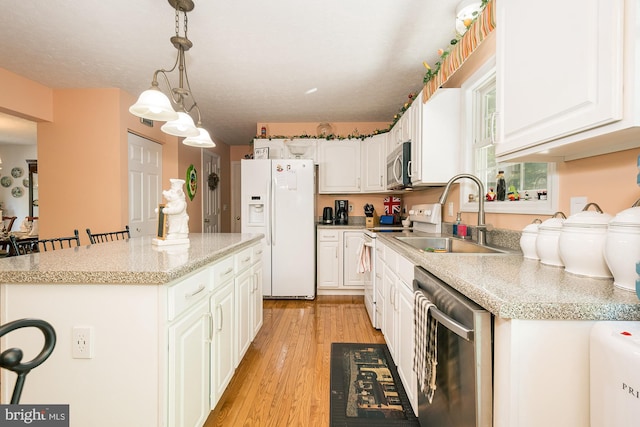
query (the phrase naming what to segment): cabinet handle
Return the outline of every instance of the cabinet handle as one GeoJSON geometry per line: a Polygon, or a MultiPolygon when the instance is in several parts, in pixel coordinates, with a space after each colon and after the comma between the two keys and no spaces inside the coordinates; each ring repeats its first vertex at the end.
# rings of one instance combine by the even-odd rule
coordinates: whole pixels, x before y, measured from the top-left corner
{"type": "Polygon", "coordinates": [[[225,276],[233,272],[233,267],[229,267],[226,271],[221,274],[224,276],[225,276]]]}
{"type": "Polygon", "coordinates": [[[247,257],[242,260],[243,263],[249,262],[251,258],[250,256],[247,257]]]}
{"type": "Polygon", "coordinates": [[[191,293],[189,293],[185,294],[185,299],[187,299],[191,298],[205,290],[205,286],[204,284],[200,284],[200,286],[196,290],[191,293]]]}
{"type": "Polygon", "coordinates": [[[223,313],[222,308],[219,304],[217,307],[218,317],[218,326],[217,330],[220,331],[222,330],[223,320],[223,313]]]}
{"type": "Polygon", "coordinates": [[[495,134],[495,130],[497,119],[498,112],[496,111],[495,111],[491,114],[490,119],[490,144],[494,145],[496,141],[495,134]]]}
{"type": "Polygon", "coordinates": [[[335,249],[335,257],[337,260],[338,256],[338,249],[337,247],[333,248],[335,249]]]}
{"type": "Polygon", "coordinates": [[[208,342],[213,342],[213,338],[214,324],[213,316],[211,312],[210,311],[207,315],[209,319],[209,337],[208,342]]]}

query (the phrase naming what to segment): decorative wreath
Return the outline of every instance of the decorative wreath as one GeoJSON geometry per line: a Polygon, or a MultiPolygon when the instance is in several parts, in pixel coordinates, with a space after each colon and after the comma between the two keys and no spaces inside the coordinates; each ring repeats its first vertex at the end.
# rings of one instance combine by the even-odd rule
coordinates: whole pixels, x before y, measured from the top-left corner
{"type": "Polygon", "coordinates": [[[214,172],[213,172],[208,175],[208,185],[210,189],[212,191],[216,189],[219,182],[219,176],[214,172]]]}

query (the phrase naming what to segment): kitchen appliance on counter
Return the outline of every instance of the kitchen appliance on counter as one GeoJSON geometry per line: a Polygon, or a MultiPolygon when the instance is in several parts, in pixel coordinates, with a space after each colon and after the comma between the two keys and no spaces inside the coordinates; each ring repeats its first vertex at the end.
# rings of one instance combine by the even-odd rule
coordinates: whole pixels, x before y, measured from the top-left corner
{"type": "Polygon", "coordinates": [[[334,219],[333,216],[333,208],[331,207],[324,207],[323,211],[322,224],[332,224],[334,219]]]}
{"type": "Polygon", "coordinates": [[[418,384],[418,416],[421,427],[491,426],[493,417],[492,354],[492,314],[481,307],[422,268],[414,267],[414,289],[419,290],[435,307],[429,307],[429,313],[437,322],[437,344],[436,387],[431,403],[418,384]]]}
{"type": "Polygon", "coordinates": [[[263,296],[270,298],[292,298],[315,299],[315,225],[316,220],[315,199],[315,174],[313,161],[308,159],[249,160],[242,159],[241,164],[241,229],[243,233],[261,233],[265,235],[263,257],[263,296]]]}
{"type": "Polygon", "coordinates": [[[335,200],[335,219],[334,221],[335,225],[348,225],[348,200],[335,200]]]}
{"type": "Polygon", "coordinates": [[[401,144],[387,156],[387,190],[399,190],[412,187],[410,166],[411,162],[411,142],[409,141],[401,144]]]}

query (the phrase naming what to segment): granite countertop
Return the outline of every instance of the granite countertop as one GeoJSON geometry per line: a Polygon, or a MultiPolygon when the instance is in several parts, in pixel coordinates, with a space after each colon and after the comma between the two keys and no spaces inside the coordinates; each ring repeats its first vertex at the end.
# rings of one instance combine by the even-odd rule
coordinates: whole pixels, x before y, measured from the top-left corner
{"type": "Polygon", "coordinates": [[[182,245],[157,246],[152,244],[152,237],[137,237],[122,241],[117,241],[0,259],[0,284],[144,284],[155,285],[168,283],[260,240],[263,234],[218,233],[212,234],[191,233],[189,237],[190,241],[189,248],[182,245]]]}
{"type": "Polygon", "coordinates": [[[482,254],[429,253],[419,251],[395,239],[396,234],[387,236],[380,232],[378,239],[417,265],[421,266],[498,317],[510,319],[549,320],[640,320],[640,301],[634,292],[627,291],[614,287],[612,279],[596,279],[578,276],[567,272],[562,268],[543,265],[538,261],[526,259],[519,253],[502,255],[492,254],[482,254]]]}

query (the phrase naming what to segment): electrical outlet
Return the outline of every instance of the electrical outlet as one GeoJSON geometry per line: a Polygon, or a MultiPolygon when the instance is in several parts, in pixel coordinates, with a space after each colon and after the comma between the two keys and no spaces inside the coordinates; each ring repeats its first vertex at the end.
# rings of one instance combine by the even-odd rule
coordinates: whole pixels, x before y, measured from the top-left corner
{"type": "Polygon", "coordinates": [[[448,215],[449,217],[453,217],[454,213],[454,206],[453,202],[449,202],[447,206],[448,206],[448,215]]]}
{"type": "Polygon", "coordinates": [[[78,326],[73,328],[72,335],[72,357],[78,359],[90,359],[94,357],[93,352],[93,327],[80,327],[78,326]]]}
{"type": "Polygon", "coordinates": [[[570,215],[576,214],[576,213],[580,212],[584,208],[587,203],[587,197],[583,196],[579,196],[581,197],[571,197],[570,200],[570,215]]]}
{"type": "Polygon", "coordinates": [[[348,210],[349,208],[349,212],[353,212],[353,205],[349,205],[348,210]]]}

